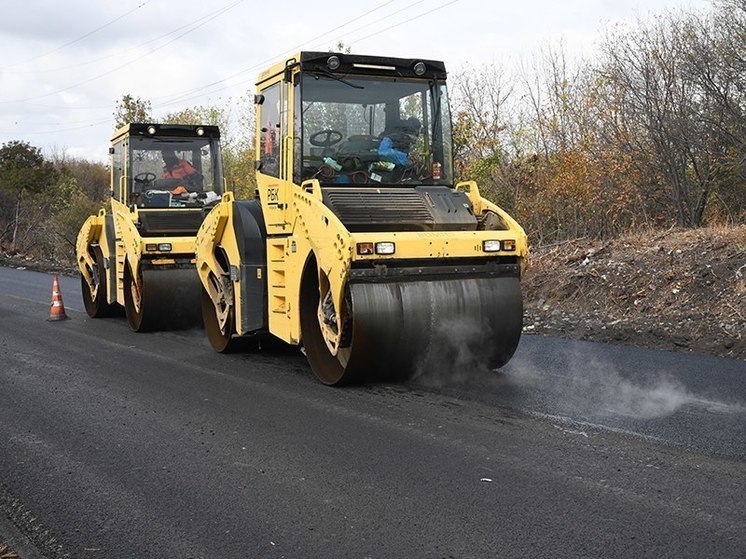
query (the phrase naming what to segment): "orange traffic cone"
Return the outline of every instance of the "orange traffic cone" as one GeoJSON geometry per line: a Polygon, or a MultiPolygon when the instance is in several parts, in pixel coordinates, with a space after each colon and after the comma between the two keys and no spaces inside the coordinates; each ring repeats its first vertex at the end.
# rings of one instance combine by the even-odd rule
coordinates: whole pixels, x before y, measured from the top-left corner
{"type": "Polygon", "coordinates": [[[59,284],[58,276],[54,275],[52,290],[52,301],[51,301],[49,321],[55,321],[64,320],[68,318],[65,311],[59,284]]]}

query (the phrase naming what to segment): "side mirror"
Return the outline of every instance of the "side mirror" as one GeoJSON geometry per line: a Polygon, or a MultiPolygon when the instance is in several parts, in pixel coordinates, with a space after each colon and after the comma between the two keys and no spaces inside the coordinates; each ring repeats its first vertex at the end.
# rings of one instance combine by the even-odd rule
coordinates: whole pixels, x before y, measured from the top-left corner
{"type": "Polygon", "coordinates": [[[283,78],[286,83],[291,82],[292,78],[292,69],[298,64],[296,58],[292,58],[287,60],[285,64],[284,74],[283,78]]]}

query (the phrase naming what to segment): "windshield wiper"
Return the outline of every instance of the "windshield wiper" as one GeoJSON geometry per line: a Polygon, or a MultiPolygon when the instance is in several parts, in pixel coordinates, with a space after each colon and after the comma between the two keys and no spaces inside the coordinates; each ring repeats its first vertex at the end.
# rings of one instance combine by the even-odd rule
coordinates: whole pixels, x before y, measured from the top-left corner
{"type": "Polygon", "coordinates": [[[341,82],[347,85],[356,89],[365,89],[364,86],[359,85],[352,83],[341,77],[335,75],[326,69],[321,66],[314,66],[314,70],[319,72],[323,74],[328,77],[341,82]]]}

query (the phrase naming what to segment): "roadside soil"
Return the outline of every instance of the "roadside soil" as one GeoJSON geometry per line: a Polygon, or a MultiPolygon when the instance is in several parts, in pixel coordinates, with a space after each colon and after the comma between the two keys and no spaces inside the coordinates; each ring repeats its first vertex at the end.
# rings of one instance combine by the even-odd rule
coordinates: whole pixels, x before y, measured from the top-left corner
{"type": "Polygon", "coordinates": [[[0,539],[0,559],[19,559],[18,554],[0,539]]]}
{"type": "Polygon", "coordinates": [[[734,227],[640,233],[605,242],[580,239],[533,250],[523,284],[525,296],[524,331],[538,334],[713,355],[746,360],[746,225],[734,227]]]}
{"type": "MultiPolygon", "coordinates": [[[[579,239],[532,249],[528,268],[523,281],[524,303],[524,332],[528,333],[712,355],[746,360],[746,224],[741,226],[640,233],[609,241],[579,239]]],[[[67,275],[78,275],[74,264],[39,258],[32,255],[11,255],[0,253],[0,265],[67,275]]]]}

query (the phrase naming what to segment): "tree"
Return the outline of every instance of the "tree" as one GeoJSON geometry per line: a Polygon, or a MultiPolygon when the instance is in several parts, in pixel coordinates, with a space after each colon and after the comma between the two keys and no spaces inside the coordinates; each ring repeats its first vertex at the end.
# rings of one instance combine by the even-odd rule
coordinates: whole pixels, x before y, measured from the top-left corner
{"type": "Polygon", "coordinates": [[[250,198],[255,187],[253,138],[255,121],[254,116],[254,105],[245,99],[236,105],[249,107],[239,116],[237,124],[230,109],[232,104],[228,103],[224,108],[217,105],[204,105],[186,108],[176,112],[169,113],[161,120],[165,123],[174,124],[192,124],[215,125],[219,127],[221,132],[221,144],[224,173],[229,183],[234,187],[237,197],[242,198],[250,198]]]}
{"type": "Polygon", "coordinates": [[[689,17],[683,22],[681,35],[687,46],[684,67],[701,88],[703,100],[708,108],[707,114],[713,143],[719,151],[712,172],[717,183],[707,214],[718,216],[720,220],[737,221],[746,217],[746,121],[746,54],[743,47],[746,42],[746,0],[716,0],[712,17],[689,17]]]}
{"type": "Polygon", "coordinates": [[[107,164],[69,156],[64,149],[47,150],[47,158],[53,165],[62,180],[62,176],[69,175],[74,178],[82,193],[91,200],[95,202],[105,202],[110,194],[110,171],[107,164]]]}
{"type": "Polygon", "coordinates": [[[725,176],[733,178],[740,164],[736,155],[743,150],[743,89],[739,90],[740,69],[737,62],[743,50],[732,53],[731,45],[743,45],[743,36],[712,19],[696,15],[669,14],[648,24],[640,24],[636,30],[613,34],[602,45],[605,59],[599,74],[606,85],[604,95],[622,109],[614,123],[618,138],[625,138],[628,143],[620,146],[645,162],[658,178],[657,182],[661,213],[671,208],[672,216],[680,227],[698,227],[704,223],[708,205],[722,195],[725,176]]]}
{"type": "Polygon", "coordinates": [[[453,114],[453,147],[456,178],[460,180],[475,180],[484,194],[512,214],[517,211],[521,194],[520,181],[516,180],[516,168],[513,163],[520,159],[520,150],[515,145],[515,92],[513,82],[507,75],[505,69],[492,63],[478,67],[467,67],[453,78],[451,87],[453,114]]]}
{"type": "Polygon", "coordinates": [[[110,194],[110,173],[107,165],[94,161],[90,161],[82,159],[73,159],[66,162],[64,167],[76,180],[83,194],[91,200],[95,202],[103,202],[107,200],[110,194]]]}
{"type": "Polygon", "coordinates": [[[101,208],[101,201],[89,198],[83,190],[76,176],[70,171],[66,169],[60,177],[54,190],[54,198],[49,206],[49,215],[44,224],[46,230],[44,252],[50,255],[67,260],[74,258],[76,237],[84,221],[101,208]]]}
{"type": "Polygon", "coordinates": [[[113,114],[116,128],[120,127],[133,122],[147,122],[151,120],[151,102],[148,100],[144,100],[139,97],[134,97],[129,94],[124,94],[121,100],[117,101],[116,108],[113,114]]]}
{"type": "Polygon", "coordinates": [[[26,142],[18,141],[12,141],[0,146],[0,187],[14,202],[15,207],[13,216],[3,233],[3,237],[12,226],[11,250],[15,252],[19,221],[22,215],[24,195],[28,193],[40,193],[54,182],[56,174],[51,163],[45,160],[39,148],[34,147],[26,142]]]}
{"type": "Polygon", "coordinates": [[[172,124],[195,125],[213,125],[218,126],[221,130],[221,134],[227,133],[229,126],[229,122],[230,116],[226,109],[216,106],[200,106],[190,107],[175,112],[169,113],[160,120],[164,123],[172,124]]]}

